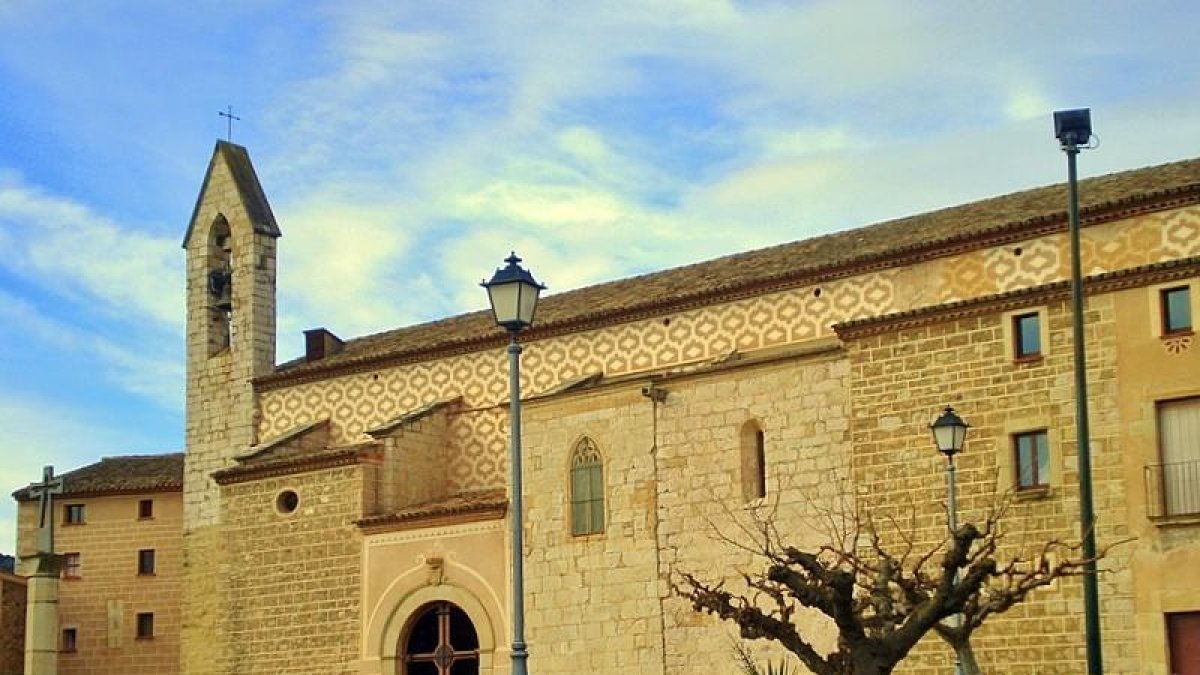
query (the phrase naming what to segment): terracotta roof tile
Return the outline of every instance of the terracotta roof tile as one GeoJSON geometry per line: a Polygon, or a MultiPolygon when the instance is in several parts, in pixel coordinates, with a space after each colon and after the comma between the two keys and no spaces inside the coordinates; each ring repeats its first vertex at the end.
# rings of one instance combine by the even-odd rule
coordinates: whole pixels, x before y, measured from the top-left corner
{"type": "MultiPolygon", "coordinates": [[[[637,318],[640,312],[685,307],[801,283],[838,271],[906,255],[932,255],[964,242],[1015,231],[1022,234],[1044,225],[1065,227],[1066,184],[1056,184],[805,240],[727,256],[717,259],[547,296],[538,306],[537,324],[529,338],[585,327],[591,322],[637,318]]],[[[275,373],[257,380],[260,386],[410,355],[483,346],[504,337],[486,310],[348,340],[339,354],[314,362],[298,360],[280,365],[275,373]]],[[[1192,203],[1200,198],[1200,158],[1081,180],[1080,203],[1084,218],[1144,205],[1155,206],[1172,200],[1185,199],[1192,203]]]]}
{"type": "MultiPolygon", "coordinates": [[[[182,490],[184,458],[183,452],[157,455],[138,455],[107,457],[96,463],[62,474],[64,485],[64,496],[83,496],[176,490],[182,490]]],[[[29,485],[13,493],[15,500],[26,501],[32,499],[29,485]]]]}
{"type": "Polygon", "coordinates": [[[367,517],[357,522],[359,525],[368,527],[378,525],[408,522],[445,516],[494,511],[507,508],[508,502],[505,489],[489,489],[459,493],[427,502],[410,506],[393,513],[367,517]]]}

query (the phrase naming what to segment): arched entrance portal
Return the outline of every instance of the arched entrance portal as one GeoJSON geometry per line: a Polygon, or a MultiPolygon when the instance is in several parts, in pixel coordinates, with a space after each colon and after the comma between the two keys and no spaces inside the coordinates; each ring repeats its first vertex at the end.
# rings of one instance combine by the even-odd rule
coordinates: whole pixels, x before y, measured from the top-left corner
{"type": "Polygon", "coordinates": [[[404,634],[400,647],[398,675],[480,675],[480,645],[477,632],[466,612],[450,602],[441,601],[428,604],[417,611],[404,634]]]}

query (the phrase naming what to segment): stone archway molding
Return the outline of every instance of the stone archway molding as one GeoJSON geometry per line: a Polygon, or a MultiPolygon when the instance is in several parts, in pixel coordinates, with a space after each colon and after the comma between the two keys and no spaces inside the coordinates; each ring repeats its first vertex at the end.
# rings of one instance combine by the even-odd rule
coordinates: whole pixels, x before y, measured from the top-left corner
{"type": "Polygon", "coordinates": [[[397,672],[401,636],[409,619],[422,607],[430,603],[444,601],[452,603],[462,609],[474,624],[479,641],[481,675],[492,673],[496,643],[496,622],[481,602],[469,590],[448,582],[436,585],[422,585],[414,588],[413,582],[424,577],[418,569],[396,579],[379,600],[364,637],[364,659],[361,663],[363,675],[392,675],[397,672]]]}

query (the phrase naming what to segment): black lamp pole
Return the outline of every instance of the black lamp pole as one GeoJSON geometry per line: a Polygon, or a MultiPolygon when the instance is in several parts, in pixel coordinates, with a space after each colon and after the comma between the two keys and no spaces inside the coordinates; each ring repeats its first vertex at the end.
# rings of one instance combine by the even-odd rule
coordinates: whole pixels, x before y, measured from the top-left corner
{"type": "Polygon", "coordinates": [[[1080,522],[1085,570],[1083,577],[1087,664],[1089,675],[1099,675],[1103,672],[1098,584],[1096,565],[1095,520],[1092,489],[1090,439],[1084,334],[1084,303],[1080,248],[1080,233],[1076,160],[1081,146],[1086,147],[1092,135],[1089,108],[1054,112],[1055,133],[1068,160],[1068,212],[1071,258],[1072,313],[1076,406],[1077,454],[1080,500],[1080,522]]]}

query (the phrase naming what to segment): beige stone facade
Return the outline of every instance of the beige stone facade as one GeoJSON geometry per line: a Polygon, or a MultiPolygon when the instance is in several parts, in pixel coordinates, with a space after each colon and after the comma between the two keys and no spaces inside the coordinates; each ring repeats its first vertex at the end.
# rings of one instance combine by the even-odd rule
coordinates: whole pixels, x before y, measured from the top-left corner
{"type": "MultiPolygon", "coordinates": [[[[179,673],[180,652],[181,598],[183,582],[182,524],[184,515],[180,490],[150,490],[129,494],[73,494],[69,491],[55,500],[55,549],[75,559],[64,571],[58,590],[59,632],[73,631],[74,647],[64,638],[58,660],[58,672],[62,675],[109,675],[116,673],[154,675],[179,673]],[[139,635],[139,615],[153,615],[149,634],[139,635]],[[79,522],[66,522],[69,508],[79,515],[79,522]],[[151,551],[152,563],[143,559],[143,551],[151,551]]],[[[18,512],[18,555],[33,554],[38,510],[37,501],[21,501],[18,512]]],[[[143,617],[142,633],[147,632],[143,617]]]]}
{"type": "MultiPolygon", "coordinates": [[[[944,478],[927,427],[944,405],[954,405],[973,426],[960,472],[963,516],[976,517],[1016,482],[1013,435],[1045,430],[1050,454],[1043,487],[1020,494],[1009,518],[1011,553],[1048,539],[1079,537],[1063,192],[1046,189],[650,276],[640,297],[630,280],[548,297],[523,345],[526,627],[533,673],[675,673],[732,672],[731,629],[695,612],[669,593],[670,574],[678,569],[731,579],[756,561],[736,543],[747,520],[767,512],[792,541],[811,545],[826,540],[821,515],[848,498],[866,500],[882,515],[912,516],[920,539],[934,543],[944,532],[944,478]],[[1033,312],[1040,317],[1039,358],[1014,358],[1013,318],[1033,312]],[[573,516],[573,482],[585,474],[595,485],[585,534],[573,516]],[[597,474],[576,473],[581,446],[600,464],[597,474]]],[[[465,616],[473,632],[450,646],[486,674],[508,673],[511,625],[506,337],[479,313],[343,343],[329,335],[305,360],[274,365],[275,223],[243,148],[219,142],[188,232],[188,441],[184,496],[186,580],[182,658],[184,673],[406,673],[406,649],[420,647],[423,617],[465,616]],[[227,260],[232,272],[232,310],[226,315],[208,279],[227,260]]],[[[1167,615],[1200,611],[1200,568],[1200,530],[1188,514],[1161,515],[1149,505],[1161,489],[1145,477],[1159,461],[1158,405],[1200,395],[1200,363],[1190,334],[1161,335],[1161,289],[1190,286],[1194,317],[1200,314],[1200,162],[1191,162],[1085,183],[1084,264],[1090,278],[1087,329],[1096,501],[1101,545],[1133,537],[1107,557],[1101,588],[1107,671],[1117,673],[1167,673],[1167,615]]],[[[1065,579],[985,628],[975,645],[989,673],[1075,673],[1083,668],[1080,584],[1065,579]]],[[[905,663],[904,673],[946,673],[951,655],[931,639],[905,663]]],[[[798,620],[819,644],[831,645],[832,628],[818,616],[802,615],[798,620]]],[[[780,656],[761,643],[753,648],[764,659],[780,656]]]]}

